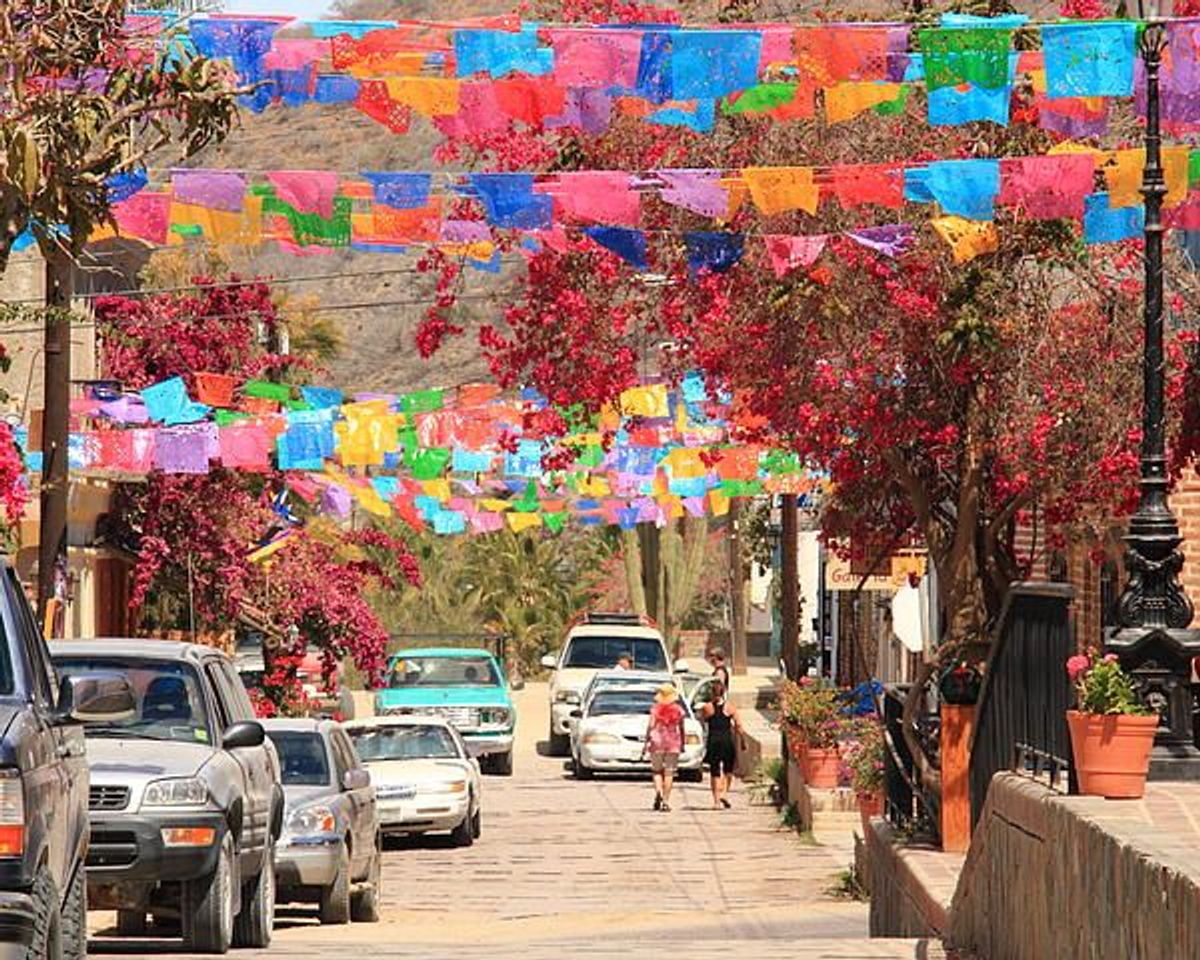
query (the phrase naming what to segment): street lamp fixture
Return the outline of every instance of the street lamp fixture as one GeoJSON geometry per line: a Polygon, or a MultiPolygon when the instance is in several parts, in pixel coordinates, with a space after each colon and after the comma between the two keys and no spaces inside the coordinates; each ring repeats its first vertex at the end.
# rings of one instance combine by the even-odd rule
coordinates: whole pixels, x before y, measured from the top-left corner
{"type": "Polygon", "coordinates": [[[1179,549],[1183,539],[1168,500],[1168,472],[1165,446],[1163,228],[1161,211],[1167,188],[1162,164],[1160,118],[1160,69],[1167,40],[1164,22],[1154,18],[1144,28],[1140,53],[1145,67],[1146,95],[1145,159],[1142,188],[1145,210],[1145,263],[1142,437],[1140,459],[1139,505],[1129,523],[1125,561],[1129,580],[1117,604],[1117,624],[1106,633],[1106,649],[1119,656],[1123,666],[1130,671],[1146,704],[1161,716],[1150,773],[1155,779],[1200,779],[1200,752],[1193,741],[1194,694],[1191,683],[1191,663],[1200,653],[1200,630],[1189,628],[1195,610],[1178,579],[1184,559],[1179,549]]]}

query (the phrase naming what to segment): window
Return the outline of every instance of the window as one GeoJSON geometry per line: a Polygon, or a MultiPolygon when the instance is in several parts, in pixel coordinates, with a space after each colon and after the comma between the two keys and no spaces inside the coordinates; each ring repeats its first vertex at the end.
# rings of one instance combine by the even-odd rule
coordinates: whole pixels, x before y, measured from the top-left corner
{"type": "Polygon", "coordinates": [[[199,675],[190,664],[165,660],[102,656],[55,658],[55,664],[61,675],[68,676],[97,672],[119,673],[126,677],[133,691],[137,709],[129,719],[84,724],[87,737],[110,737],[209,743],[215,742],[212,721],[199,675]]]}
{"type": "Polygon", "coordinates": [[[353,729],[351,734],[358,755],[364,763],[379,761],[429,759],[451,759],[460,758],[459,749],[450,730],[441,726],[406,725],[353,729]]]}
{"type": "Polygon", "coordinates": [[[343,772],[361,768],[361,762],[350,739],[345,732],[336,728],[331,735],[331,743],[336,760],[343,772]]]}
{"type": "MultiPolygon", "coordinates": [[[[26,655],[32,671],[31,682],[33,695],[46,706],[52,707],[56,699],[57,683],[52,665],[48,661],[46,648],[32,610],[22,587],[10,567],[6,572],[5,585],[14,628],[20,641],[25,647],[26,655]]],[[[14,684],[11,655],[8,644],[3,644],[3,662],[0,666],[0,693],[12,693],[14,684]]]]}
{"type": "Polygon", "coordinates": [[[588,710],[588,717],[612,715],[629,715],[648,714],[655,702],[655,692],[651,690],[627,690],[613,689],[599,691],[592,700],[588,710]]]}
{"type": "Polygon", "coordinates": [[[214,703],[220,731],[224,732],[233,722],[233,716],[230,710],[227,697],[222,689],[222,680],[217,663],[209,659],[203,666],[211,686],[214,697],[214,703]]]}
{"type": "Polygon", "coordinates": [[[567,668],[586,668],[601,669],[614,667],[620,658],[629,657],[635,670],[666,670],[668,666],[663,645],[657,638],[577,636],[571,639],[561,665],[567,668]]]}
{"type": "Polygon", "coordinates": [[[389,684],[390,688],[499,686],[501,682],[494,663],[490,657],[457,657],[421,656],[399,658],[393,663],[389,684]]]}
{"type": "Polygon", "coordinates": [[[276,747],[280,757],[282,782],[286,785],[303,786],[322,786],[330,784],[330,770],[324,740],[317,732],[270,731],[268,735],[276,747]]]}

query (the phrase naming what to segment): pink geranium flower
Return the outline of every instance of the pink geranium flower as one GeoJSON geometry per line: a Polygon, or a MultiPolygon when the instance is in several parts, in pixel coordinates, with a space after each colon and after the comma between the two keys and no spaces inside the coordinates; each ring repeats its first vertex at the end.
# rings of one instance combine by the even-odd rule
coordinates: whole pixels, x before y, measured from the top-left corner
{"type": "Polygon", "coordinates": [[[1081,675],[1085,673],[1089,668],[1091,664],[1089,657],[1080,653],[1069,658],[1066,663],[1066,668],[1069,676],[1072,682],[1077,681],[1081,675]]]}

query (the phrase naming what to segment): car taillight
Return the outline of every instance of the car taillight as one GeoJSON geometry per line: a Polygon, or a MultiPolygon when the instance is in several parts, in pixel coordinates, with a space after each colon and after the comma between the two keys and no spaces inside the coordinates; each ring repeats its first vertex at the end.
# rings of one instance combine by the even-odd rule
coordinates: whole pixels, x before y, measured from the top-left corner
{"type": "Polygon", "coordinates": [[[3,767],[0,771],[0,856],[21,856],[24,851],[24,832],[25,814],[22,782],[19,769],[3,767]]]}

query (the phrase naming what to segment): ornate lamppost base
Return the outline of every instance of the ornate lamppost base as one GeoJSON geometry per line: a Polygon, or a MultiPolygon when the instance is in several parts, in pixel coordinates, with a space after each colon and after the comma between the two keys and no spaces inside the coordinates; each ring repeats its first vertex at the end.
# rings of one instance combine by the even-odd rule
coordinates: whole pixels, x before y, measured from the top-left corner
{"type": "Polygon", "coordinates": [[[1132,674],[1146,704],[1160,715],[1160,726],[1151,760],[1150,780],[1200,780],[1200,752],[1194,741],[1194,714],[1196,703],[1194,688],[1191,682],[1191,666],[1194,658],[1200,657],[1200,629],[1125,627],[1107,633],[1105,651],[1119,655],[1124,668],[1132,674]]]}

